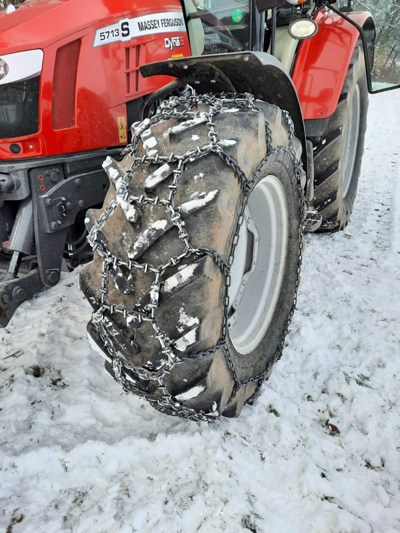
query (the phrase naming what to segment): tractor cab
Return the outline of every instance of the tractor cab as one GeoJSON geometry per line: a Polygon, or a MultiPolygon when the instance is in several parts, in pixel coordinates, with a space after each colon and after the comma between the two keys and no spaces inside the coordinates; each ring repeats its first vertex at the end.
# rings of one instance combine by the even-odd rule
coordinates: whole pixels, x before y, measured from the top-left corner
{"type": "MultiPolygon", "coordinates": [[[[396,88],[400,85],[400,46],[398,42],[397,29],[392,20],[398,20],[392,11],[400,11],[400,6],[394,1],[385,2],[383,7],[371,9],[370,17],[358,17],[364,7],[359,0],[336,1],[310,0],[241,0],[183,0],[187,16],[187,23],[192,52],[194,56],[235,52],[246,50],[268,52],[279,59],[287,73],[292,74],[295,67],[295,60],[300,47],[310,48],[307,42],[319,32],[320,24],[332,24],[332,33],[324,31],[324,39],[334,40],[337,27],[349,24],[359,32],[358,37],[363,43],[369,90],[370,94],[396,88]]],[[[348,49],[348,42],[334,44],[343,50],[348,49]]]]}

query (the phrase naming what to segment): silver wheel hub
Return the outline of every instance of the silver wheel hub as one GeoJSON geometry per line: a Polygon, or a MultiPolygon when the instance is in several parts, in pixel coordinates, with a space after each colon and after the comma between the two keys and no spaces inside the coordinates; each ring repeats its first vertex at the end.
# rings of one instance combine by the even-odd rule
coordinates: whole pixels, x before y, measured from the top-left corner
{"type": "Polygon", "coordinates": [[[286,263],[289,225],[286,196],[282,184],[276,176],[268,175],[259,182],[250,195],[244,214],[244,220],[240,230],[238,243],[235,248],[233,262],[231,268],[231,283],[228,293],[229,300],[228,325],[230,338],[236,351],[243,355],[248,354],[255,350],[264,338],[271,323],[282,287],[286,263]]]}

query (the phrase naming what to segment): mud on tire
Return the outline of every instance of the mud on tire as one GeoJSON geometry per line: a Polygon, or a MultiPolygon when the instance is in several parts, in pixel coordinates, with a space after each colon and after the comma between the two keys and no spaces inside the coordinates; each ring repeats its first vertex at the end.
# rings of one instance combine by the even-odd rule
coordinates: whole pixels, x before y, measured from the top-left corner
{"type": "Polygon", "coordinates": [[[238,416],[244,403],[253,396],[280,355],[296,299],[302,248],[303,200],[301,185],[304,175],[300,164],[301,146],[293,134],[293,125],[287,114],[274,106],[256,101],[249,95],[231,97],[204,96],[174,98],[163,103],[154,117],[134,126],[134,142],[120,164],[110,158],[104,163],[112,185],[101,210],[89,211],[87,224],[95,258],[81,272],[81,285],[95,311],[88,328],[91,339],[107,360],[106,366],[125,389],[143,396],[156,408],[166,413],[198,420],[219,415],[238,416]]]}

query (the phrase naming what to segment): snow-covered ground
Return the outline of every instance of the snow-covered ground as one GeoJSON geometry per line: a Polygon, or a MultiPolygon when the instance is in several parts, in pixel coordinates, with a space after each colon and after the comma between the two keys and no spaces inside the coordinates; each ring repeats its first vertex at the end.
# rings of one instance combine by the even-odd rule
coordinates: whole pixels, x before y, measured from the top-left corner
{"type": "Polygon", "coordinates": [[[298,306],[284,353],[254,407],[245,407],[240,419],[221,419],[211,425],[183,421],[160,414],[136,396],[125,396],[103,369],[100,357],[89,348],[84,328],[91,312],[78,287],[78,273],[66,274],[59,286],[21,306],[9,327],[0,332],[0,530],[8,533],[101,532],[302,532],[400,532],[400,93],[390,93],[371,97],[369,127],[361,181],[351,224],[340,234],[308,237],[298,306]]]}

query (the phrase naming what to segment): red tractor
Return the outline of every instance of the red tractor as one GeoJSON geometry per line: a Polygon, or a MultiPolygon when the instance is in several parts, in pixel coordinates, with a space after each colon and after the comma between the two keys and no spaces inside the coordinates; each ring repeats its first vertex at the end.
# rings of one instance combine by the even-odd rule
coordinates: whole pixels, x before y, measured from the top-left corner
{"type": "Polygon", "coordinates": [[[148,8],[146,2],[138,2],[133,10],[130,0],[81,1],[77,0],[29,0],[0,15],[0,325],[5,326],[18,306],[42,288],[58,283],[63,265],[72,268],[91,257],[83,222],[87,208],[102,203],[109,183],[101,164],[108,155],[117,155],[128,142],[130,124],[147,113],[145,105],[152,106],[148,96],[171,80],[162,76],[145,79],[139,74],[139,67],[147,63],[191,54],[181,3],[176,0],[159,1],[157,8],[148,8]],[[154,16],[161,26],[157,29],[150,27],[154,16]]]}
{"type": "Polygon", "coordinates": [[[375,53],[375,23],[370,13],[354,11],[350,2],[340,9],[333,0],[160,0],[151,4],[116,0],[91,1],[90,8],[74,0],[29,0],[21,8],[0,18],[2,49],[0,61],[0,125],[2,130],[0,184],[0,255],[7,272],[0,286],[0,320],[5,326],[17,305],[42,287],[56,284],[63,264],[73,267],[89,258],[83,221],[87,207],[102,203],[108,184],[101,163],[111,183],[101,209],[91,209],[85,221],[94,260],[82,269],[80,285],[95,311],[87,330],[93,347],[105,357],[107,370],[127,389],[145,397],[154,407],[166,413],[198,420],[220,415],[237,416],[245,402],[252,399],[281,353],[296,301],[305,231],[333,231],[346,227],[356,194],[366,126],[368,91],[372,92],[371,74],[375,53]]]}

